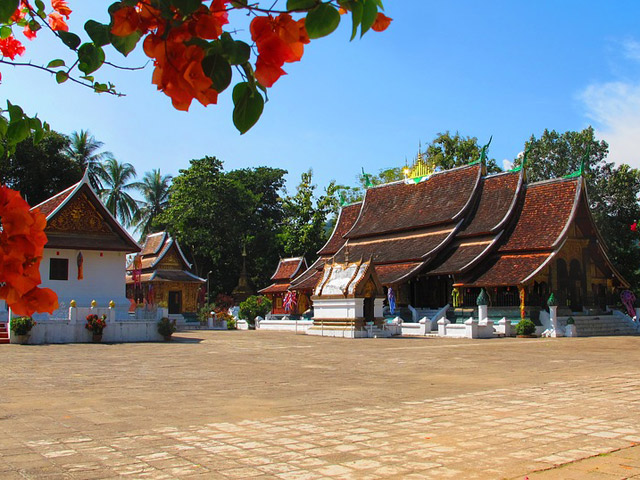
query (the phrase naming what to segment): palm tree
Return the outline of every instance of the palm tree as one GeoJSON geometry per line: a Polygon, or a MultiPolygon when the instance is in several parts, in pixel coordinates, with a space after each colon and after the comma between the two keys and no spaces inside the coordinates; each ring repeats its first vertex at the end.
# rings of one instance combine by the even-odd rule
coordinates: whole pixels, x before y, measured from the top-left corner
{"type": "Polygon", "coordinates": [[[134,217],[138,216],[138,206],[136,201],[129,195],[128,191],[134,189],[138,189],[140,185],[138,182],[129,182],[136,177],[136,172],[134,167],[128,163],[121,163],[113,158],[108,158],[102,164],[102,169],[99,173],[100,179],[105,187],[100,190],[100,194],[107,209],[116,217],[120,220],[125,227],[129,227],[134,217]]]}
{"type": "Polygon", "coordinates": [[[100,179],[105,175],[102,171],[102,163],[105,159],[114,157],[110,152],[99,152],[104,144],[96,139],[88,130],[80,130],[80,132],[73,132],[69,138],[70,142],[68,146],[65,150],[67,155],[75,161],[83,171],[87,169],[91,186],[98,192],[102,191],[103,186],[100,179]]]}
{"type": "Polygon", "coordinates": [[[134,219],[134,223],[138,223],[135,231],[140,233],[142,239],[152,232],[153,224],[153,220],[167,207],[169,199],[169,189],[172,178],[172,175],[161,175],[160,169],[154,169],[150,172],[146,172],[142,180],[139,184],[138,189],[143,197],[142,201],[138,202],[139,208],[138,214],[134,219]]]}

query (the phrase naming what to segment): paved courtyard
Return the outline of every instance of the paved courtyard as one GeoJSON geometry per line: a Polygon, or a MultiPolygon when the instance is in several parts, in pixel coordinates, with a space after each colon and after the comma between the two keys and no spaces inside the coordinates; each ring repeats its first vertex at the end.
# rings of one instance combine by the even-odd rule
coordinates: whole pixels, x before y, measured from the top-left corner
{"type": "Polygon", "coordinates": [[[201,332],[177,333],[175,342],[154,344],[84,344],[37,346],[0,345],[0,479],[48,478],[52,479],[135,478],[279,479],[480,478],[548,479],[552,478],[603,479],[640,478],[640,414],[640,337],[464,340],[438,339],[330,339],[275,332],[201,332]]]}

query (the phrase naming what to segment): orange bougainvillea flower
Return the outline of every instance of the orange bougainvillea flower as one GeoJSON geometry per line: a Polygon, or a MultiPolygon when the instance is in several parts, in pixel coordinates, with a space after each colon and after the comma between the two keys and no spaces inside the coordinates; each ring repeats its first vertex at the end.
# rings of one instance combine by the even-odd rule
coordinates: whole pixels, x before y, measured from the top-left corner
{"type": "Polygon", "coordinates": [[[375,31],[380,32],[386,30],[389,26],[392,20],[392,19],[379,12],[374,23],[371,28],[375,31]]]}
{"type": "Polygon", "coordinates": [[[25,48],[20,41],[16,40],[11,34],[10,36],[4,39],[0,39],[0,52],[3,56],[8,57],[12,60],[17,56],[21,55],[25,52],[25,48]]]}
{"type": "Polygon", "coordinates": [[[53,12],[48,15],[48,22],[52,30],[57,31],[68,31],[69,29],[63,17],[59,12],[53,12]]]}
{"type": "Polygon", "coordinates": [[[26,25],[23,30],[23,33],[27,39],[32,40],[35,38],[36,38],[36,31],[31,30],[30,26],[28,25],[26,25]]]}
{"type": "Polygon", "coordinates": [[[117,36],[124,37],[128,36],[135,32],[140,26],[140,16],[137,9],[133,7],[126,6],[116,11],[112,14],[113,20],[111,31],[112,34],[117,36]]]}
{"type": "Polygon", "coordinates": [[[0,278],[4,284],[0,289],[0,298],[4,298],[13,312],[19,315],[32,315],[35,311],[52,313],[58,306],[57,298],[54,292],[48,289],[41,289],[37,286],[41,283],[39,268],[47,238],[44,232],[46,221],[45,216],[37,210],[31,211],[29,206],[19,193],[5,186],[0,186],[0,223],[2,228],[0,234],[0,278]]]}
{"type": "Polygon", "coordinates": [[[51,4],[53,9],[68,19],[69,19],[70,15],[72,11],[68,6],[66,0],[51,0],[51,4]]]}
{"type": "Polygon", "coordinates": [[[271,87],[280,77],[286,73],[281,67],[286,63],[300,61],[304,52],[304,45],[309,43],[309,38],[305,27],[304,18],[296,21],[288,14],[284,13],[275,18],[271,16],[254,18],[250,27],[252,38],[256,44],[259,53],[255,70],[256,79],[265,87],[271,87]]]}

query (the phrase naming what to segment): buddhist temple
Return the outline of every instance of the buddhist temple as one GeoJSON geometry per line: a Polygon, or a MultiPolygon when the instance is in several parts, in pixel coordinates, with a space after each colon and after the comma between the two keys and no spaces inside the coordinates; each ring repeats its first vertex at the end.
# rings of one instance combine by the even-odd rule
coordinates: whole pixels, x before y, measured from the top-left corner
{"type": "Polygon", "coordinates": [[[535,320],[550,294],[554,293],[560,307],[568,311],[580,311],[587,307],[603,310],[614,303],[620,289],[629,286],[610,261],[591,214],[584,179],[579,175],[533,183],[527,183],[525,169],[521,168],[488,176],[483,161],[469,165],[369,188],[362,202],[342,207],[332,237],[318,253],[319,260],[292,282],[290,289],[306,294],[316,289],[328,264],[370,261],[387,295],[391,289],[399,312],[409,314],[405,309],[439,309],[448,305],[452,314],[474,306],[481,288],[485,288],[489,298],[489,309],[512,310],[518,318],[521,305],[529,317],[535,320]]]}
{"type": "Polygon", "coordinates": [[[126,277],[127,289],[127,297],[138,304],[158,305],[168,308],[169,315],[181,315],[188,320],[195,317],[198,307],[199,292],[205,280],[191,273],[191,265],[187,260],[177,241],[168,232],[160,232],[148,235],[140,253],[128,264],[126,277]]]}
{"type": "Polygon", "coordinates": [[[47,223],[45,230],[48,239],[40,266],[42,285],[55,291],[58,296],[61,311],[69,307],[71,300],[75,300],[78,306],[88,307],[94,299],[100,307],[106,307],[112,301],[125,311],[129,303],[125,296],[125,281],[126,255],[140,251],[139,246],[102,203],[91,187],[86,174],[81,181],[34,207],[46,215],[47,223]]]}
{"type": "Polygon", "coordinates": [[[284,302],[292,282],[302,273],[307,270],[307,264],[304,257],[293,257],[280,260],[275,272],[271,278],[272,284],[257,293],[268,296],[272,302],[272,309],[271,314],[275,316],[280,315],[297,315],[302,314],[308,309],[310,304],[309,299],[310,296],[308,291],[299,291],[287,299],[291,304],[284,302]]]}

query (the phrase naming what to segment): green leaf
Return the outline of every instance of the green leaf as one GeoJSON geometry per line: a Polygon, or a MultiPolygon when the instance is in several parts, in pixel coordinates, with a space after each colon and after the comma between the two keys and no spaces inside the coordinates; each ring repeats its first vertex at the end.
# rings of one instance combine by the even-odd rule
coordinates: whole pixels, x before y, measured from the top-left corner
{"type": "Polygon", "coordinates": [[[92,43],[84,43],[78,50],[78,57],[79,63],[78,68],[86,75],[90,74],[102,66],[105,59],[105,55],[102,48],[92,43]]]}
{"type": "Polygon", "coordinates": [[[213,81],[212,88],[220,93],[228,87],[232,78],[232,72],[230,64],[222,55],[210,55],[204,58],[202,62],[202,67],[205,74],[213,81]]]}
{"type": "Polygon", "coordinates": [[[0,37],[1,39],[5,39],[12,35],[12,31],[11,27],[5,25],[0,28],[0,37]]]}
{"type": "Polygon", "coordinates": [[[35,2],[36,8],[38,12],[41,12],[45,10],[45,5],[43,1],[41,0],[35,0],[35,2]]]}
{"type": "Polygon", "coordinates": [[[239,65],[248,62],[250,57],[251,51],[250,46],[246,43],[242,41],[226,41],[222,41],[223,50],[223,54],[231,65],[239,65]]]}
{"type": "Polygon", "coordinates": [[[111,42],[110,37],[110,29],[109,25],[105,25],[100,23],[93,20],[90,20],[85,23],[84,28],[87,33],[95,45],[99,46],[103,46],[108,44],[111,42]]]}
{"type": "Polygon", "coordinates": [[[28,137],[30,133],[29,121],[25,119],[10,122],[7,131],[6,137],[9,144],[16,144],[22,141],[28,137]]]}
{"type": "Polygon", "coordinates": [[[0,146],[0,157],[3,157],[5,153],[5,149],[2,145],[1,143],[0,146]]]}
{"type": "Polygon", "coordinates": [[[41,24],[34,20],[32,20],[28,22],[29,28],[32,32],[36,32],[40,30],[41,28],[41,24]]]}
{"type": "Polygon", "coordinates": [[[310,9],[314,7],[318,4],[318,0],[287,0],[287,10],[306,10],[310,9]]]}
{"type": "Polygon", "coordinates": [[[361,37],[369,30],[375,21],[378,13],[376,0],[364,0],[361,25],[361,37]]]}
{"type": "Polygon", "coordinates": [[[75,34],[68,32],[60,30],[61,31],[57,31],[58,36],[60,37],[64,44],[68,46],[71,50],[76,50],[81,43],[81,39],[75,34]]]}
{"type": "Polygon", "coordinates": [[[5,136],[7,131],[8,125],[8,121],[4,116],[0,115],[0,137],[5,136]]]}
{"type": "Polygon", "coordinates": [[[0,23],[7,23],[15,11],[18,7],[19,0],[0,0],[0,23]]]}
{"type": "Polygon", "coordinates": [[[81,76],[80,78],[88,81],[92,83],[95,81],[94,77],[90,75],[85,75],[87,76],[81,76]]]}
{"type": "Polygon", "coordinates": [[[310,39],[315,39],[323,37],[333,32],[338,26],[340,22],[340,14],[336,8],[329,4],[320,4],[307,14],[305,24],[310,39]]]}
{"type": "Polygon", "coordinates": [[[55,60],[51,60],[47,65],[47,68],[51,68],[62,67],[66,66],[64,60],[60,59],[53,59],[55,60]]]}
{"type": "Polygon", "coordinates": [[[21,107],[17,105],[14,105],[9,102],[8,103],[8,109],[10,118],[10,122],[14,122],[19,120],[23,118],[24,117],[24,113],[21,107]]]}
{"type": "Polygon", "coordinates": [[[59,84],[63,83],[67,81],[69,77],[66,71],[58,71],[55,76],[56,78],[57,83],[59,84]]]}
{"type": "Polygon", "coordinates": [[[354,3],[351,8],[352,14],[352,35],[350,40],[352,41],[356,36],[358,27],[362,21],[363,7],[361,3],[354,3]]]}
{"type": "Polygon", "coordinates": [[[263,111],[264,105],[264,98],[246,82],[241,82],[234,87],[232,96],[234,104],[233,119],[234,124],[241,134],[246,133],[259,119],[263,111]]]}
{"type": "Polygon", "coordinates": [[[186,16],[191,14],[197,10],[202,4],[202,0],[172,0],[172,6],[178,9],[182,14],[186,16]]]}
{"type": "Polygon", "coordinates": [[[126,57],[134,49],[141,37],[141,33],[137,31],[126,37],[120,37],[110,34],[111,43],[113,47],[126,57]]]}
{"type": "Polygon", "coordinates": [[[103,83],[97,83],[97,81],[94,85],[94,91],[98,93],[101,93],[109,91],[109,86],[103,83]]]}

